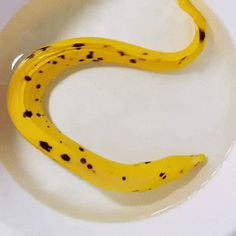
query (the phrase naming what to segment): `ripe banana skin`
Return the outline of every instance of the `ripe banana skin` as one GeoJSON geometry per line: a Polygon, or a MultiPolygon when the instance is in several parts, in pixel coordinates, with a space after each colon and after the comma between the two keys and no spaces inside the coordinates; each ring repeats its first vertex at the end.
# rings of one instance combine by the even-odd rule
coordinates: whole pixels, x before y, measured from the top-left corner
{"type": "Polygon", "coordinates": [[[11,118],[16,128],[31,144],[49,157],[85,180],[97,186],[107,190],[121,192],[141,192],[148,191],[175,180],[179,179],[193,169],[197,165],[206,161],[206,156],[202,154],[187,156],[171,156],[158,160],[132,164],[124,164],[108,160],[88,150],[75,142],[60,132],[45,114],[43,103],[43,95],[48,85],[60,72],[77,64],[98,63],[114,63],[134,67],[145,70],[160,71],[168,71],[181,69],[189,64],[200,54],[204,47],[207,35],[207,29],[205,20],[197,9],[187,0],[177,0],[179,6],[192,17],[195,24],[195,35],[189,46],[178,52],[159,52],[143,48],[123,42],[109,39],[97,38],[78,38],[66,40],[54,43],[44,47],[34,52],[19,65],[14,72],[8,88],[8,110],[11,118]]]}

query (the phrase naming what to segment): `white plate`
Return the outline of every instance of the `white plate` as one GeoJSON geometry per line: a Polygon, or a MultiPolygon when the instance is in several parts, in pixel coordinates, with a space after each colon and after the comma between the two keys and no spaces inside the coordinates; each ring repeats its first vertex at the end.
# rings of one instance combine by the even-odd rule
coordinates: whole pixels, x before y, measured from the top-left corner
{"type": "MultiPolygon", "coordinates": [[[[49,101],[50,114],[61,130],[88,148],[108,158],[125,162],[131,162],[159,158],[166,155],[181,153],[205,152],[209,157],[209,162],[204,168],[180,181],[150,193],[138,194],[113,194],[94,188],[55,164],[34,149],[17,134],[4,111],[1,120],[4,125],[2,129],[1,144],[2,163],[20,186],[32,196],[41,202],[29,209],[31,215],[39,214],[41,221],[45,216],[43,212],[50,212],[49,219],[65,220],[72,227],[78,226],[86,236],[91,229],[87,231],[85,225],[91,227],[91,223],[83,223],[79,220],[112,222],[134,220],[153,215],[187,199],[206,182],[222,163],[227,152],[235,139],[236,118],[234,68],[234,46],[217,17],[200,2],[194,1],[202,10],[210,25],[210,36],[207,49],[195,63],[187,69],[174,74],[158,74],[129,69],[107,67],[86,69],[69,75],[68,79],[57,85],[53,91],[49,101]],[[57,211],[53,212],[43,207],[42,203],[57,211]],[[66,214],[74,218],[67,218],[66,214]]],[[[4,101],[6,88],[5,84],[9,79],[9,68],[16,57],[22,54],[26,54],[43,45],[61,39],[82,36],[99,36],[119,39],[147,47],[165,50],[176,50],[185,46],[192,37],[192,21],[179,10],[174,0],[161,0],[137,1],[129,0],[116,2],[107,0],[67,1],[32,1],[19,11],[2,33],[0,44],[4,43],[0,60],[4,76],[1,80],[1,100],[4,101]],[[5,43],[10,38],[14,38],[13,43],[5,43]]],[[[159,222],[159,229],[162,215],[142,222],[159,222]]],[[[42,233],[49,235],[51,229],[49,225],[42,233]]],[[[27,199],[35,204],[31,198],[24,196],[24,205],[27,199]]],[[[93,227],[101,228],[104,224],[94,224],[93,227]]],[[[129,223],[130,227],[139,223],[129,223]]],[[[121,228],[116,234],[121,236],[121,228]]],[[[180,211],[179,207],[172,211],[180,211]]],[[[23,233],[27,232],[23,226],[23,233]]]]}

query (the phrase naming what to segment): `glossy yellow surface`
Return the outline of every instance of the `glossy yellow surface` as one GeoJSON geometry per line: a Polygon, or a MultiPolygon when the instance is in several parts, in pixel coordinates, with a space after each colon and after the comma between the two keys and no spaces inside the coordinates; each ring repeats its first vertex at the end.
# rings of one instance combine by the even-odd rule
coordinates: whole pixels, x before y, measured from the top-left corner
{"type": "Polygon", "coordinates": [[[73,66],[78,64],[97,63],[114,63],[138,68],[146,70],[161,71],[177,70],[190,64],[200,53],[204,47],[207,35],[206,22],[197,9],[187,0],[178,0],[179,6],[191,16],[195,24],[195,35],[191,43],[185,49],[178,52],[159,52],[143,48],[123,42],[107,39],[99,38],[77,38],[54,43],[47,46],[36,51],[22,62],[15,71],[9,84],[8,97],[8,110],[12,120],[19,132],[33,145],[38,149],[57,162],[77,175],[97,186],[107,190],[123,192],[141,192],[151,190],[169,182],[180,178],[186,174],[200,163],[204,163],[207,160],[204,154],[185,156],[177,155],[150,162],[131,164],[124,164],[108,160],[88,150],[64,135],[59,131],[45,114],[42,100],[45,90],[50,82],[62,71],[73,66]]]}

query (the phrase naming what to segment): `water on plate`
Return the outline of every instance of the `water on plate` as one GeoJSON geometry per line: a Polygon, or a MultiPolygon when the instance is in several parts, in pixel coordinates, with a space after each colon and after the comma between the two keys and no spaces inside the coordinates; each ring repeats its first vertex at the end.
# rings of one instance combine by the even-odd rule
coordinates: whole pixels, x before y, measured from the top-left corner
{"type": "Polygon", "coordinates": [[[97,153],[110,159],[127,163],[151,160],[174,154],[191,154],[203,152],[210,158],[207,165],[193,172],[181,180],[151,192],[126,194],[109,192],[93,187],[53,162],[31,146],[17,133],[10,121],[5,108],[6,85],[9,80],[11,71],[25,55],[40,47],[58,40],[69,38],[87,36],[108,37],[163,51],[174,51],[185,47],[193,38],[193,25],[190,17],[179,9],[175,0],[124,0],[120,1],[110,0],[43,0],[39,1],[31,0],[14,17],[0,35],[1,103],[1,134],[0,138],[1,158],[4,165],[17,182],[36,199],[52,208],[67,215],[87,220],[104,221],[121,221],[134,220],[159,213],[186,200],[204,184],[215,172],[224,160],[236,137],[236,83],[234,79],[235,69],[232,63],[235,58],[233,45],[218,20],[201,1],[195,1],[205,16],[210,26],[210,34],[206,50],[190,67],[175,73],[155,73],[126,68],[109,66],[84,68],[78,71],[72,70],[61,75],[59,79],[60,83],[55,83],[48,100],[48,107],[51,118],[63,132],[84,146],[97,153]]]}

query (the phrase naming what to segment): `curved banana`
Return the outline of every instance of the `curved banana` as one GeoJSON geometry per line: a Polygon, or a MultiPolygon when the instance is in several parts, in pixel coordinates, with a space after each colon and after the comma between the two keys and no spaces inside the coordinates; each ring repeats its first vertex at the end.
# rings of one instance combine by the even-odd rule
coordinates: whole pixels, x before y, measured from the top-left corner
{"type": "Polygon", "coordinates": [[[108,160],[91,152],[64,135],[59,131],[45,114],[42,102],[44,92],[51,80],[59,73],[65,69],[78,64],[95,63],[115,63],[135,67],[146,70],[164,71],[177,70],[191,63],[200,53],[204,47],[207,34],[206,27],[206,22],[197,9],[187,0],[178,0],[179,6],[191,16],[195,24],[195,35],[190,45],[183,50],[178,52],[158,52],[136,46],[123,42],[108,39],[96,38],[80,38],[67,40],[51,44],[36,51],[22,62],[15,71],[9,84],[8,97],[8,110],[12,120],[19,132],[34,146],[48,156],[77,175],[95,185],[107,190],[125,192],[130,192],[147,191],[179,178],[187,173],[200,163],[205,163],[206,157],[202,154],[190,156],[172,156],[164,158],[160,160],[134,164],[124,164],[108,160]]]}

